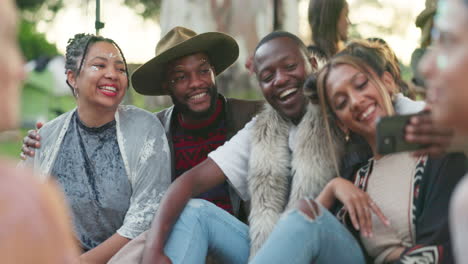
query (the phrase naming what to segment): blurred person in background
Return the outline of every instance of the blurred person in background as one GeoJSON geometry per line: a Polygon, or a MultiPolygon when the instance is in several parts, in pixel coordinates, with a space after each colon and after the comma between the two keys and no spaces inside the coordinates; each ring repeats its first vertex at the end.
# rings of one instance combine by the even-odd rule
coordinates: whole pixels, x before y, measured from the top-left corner
{"type": "MultiPolygon", "coordinates": [[[[421,72],[425,78],[428,91],[431,96],[430,101],[432,108],[434,122],[441,126],[455,129],[455,134],[464,137],[466,141],[460,141],[457,147],[464,150],[465,154],[468,154],[467,140],[468,136],[468,90],[467,86],[468,78],[468,33],[466,29],[468,22],[468,0],[439,0],[432,38],[433,44],[432,48],[422,60],[420,67],[421,72]]],[[[454,252],[457,263],[468,263],[468,252],[466,248],[468,241],[468,176],[463,179],[457,187],[452,199],[450,211],[450,220],[454,252]]],[[[450,178],[453,175],[445,175],[450,178]]]]}
{"type": "Polygon", "coordinates": [[[308,11],[308,19],[312,35],[312,44],[307,48],[320,60],[327,60],[330,58],[343,48],[345,43],[348,39],[348,29],[351,24],[348,17],[349,10],[349,6],[346,0],[310,0],[308,11]]]}
{"type": "Polygon", "coordinates": [[[426,90],[424,82],[424,78],[418,69],[418,66],[421,60],[427,49],[431,44],[431,32],[433,28],[434,21],[434,17],[436,12],[437,0],[426,0],[425,4],[425,8],[417,17],[415,23],[416,26],[421,29],[421,35],[420,46],[414,50],[411,57],[411,61],[410,65],[412,70],[413,76],[411,80],[411,83],[415,88],[418,93],[425,94],[426,90]]]}
{"type": "Polygon", "coordinates": [[[389,69],[392,75],[396,77],[396,80],[399,80],[399,85],[401,88],[401,93],[410,98],[414,100],[416,96],[414,92],[408,84],[404,81],[403,80],[401,76],[401,64],[393,49],[392,49],[384,39],[376,37],[372,38],[368,38],[367,40],[371,42],[376,42],[382,45],[385,49],[387,54],[386,55],[391,66],[389,69]]]}
{"type": "MultiPolygon", "coordinates": [[[[35,263],[44,264],[68,264],[73,262],[78,252],[73,236],[68,214],[62,195],[53,182],[40,183],[37,177],[33,177],[32,172],[16,168],[10,163],[2,159],[0,163],[0,175],[1,179],[0,192],[0,254],[2,263],[29,264],[35,263]]],[[[17,15],[13,0],[5,0],[0,2],[0,61],[0,119],[0,132],[17,128],[19,121],[19,106],[20,84],[24,77],[23,62],[16,40],[16,31],[17,15]]]]}

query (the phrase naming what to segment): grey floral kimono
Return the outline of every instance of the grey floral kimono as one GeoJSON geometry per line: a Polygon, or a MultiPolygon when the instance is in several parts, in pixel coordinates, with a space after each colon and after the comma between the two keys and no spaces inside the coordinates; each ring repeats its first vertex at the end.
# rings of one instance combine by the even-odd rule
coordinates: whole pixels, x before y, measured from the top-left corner
{"type": "Polygon", "coordinates": [[[39,173],[41,178],[45,180],[53,174],[63,188],[72,209],[77,238],[81,241],[83,249],[87,250],[93,248],[116,232],[121,236],[132,239],[149,228],[155,212],[165,191],[171,182],[171,174],[168,142],[163,127],[155,115],[133,106],[119,106],[115,116],[115,122],[107,124],[104,132],[98,131],[85,131],[78,125],[79,121],[76,109],[60,116],[44,125],[39,132],[41,136],[41,148],[37,149],[35,157],[27,159],[26,163],[32,165],[39,173]],[[100,170],[91,172],[81,167],[87,167],[88,163],[95,163],[109,160],[115,161],[120,169],[113,170],[110,165],[104,162],[100,162],[100,170]],[[71,152],[83,153],[84,159],[78,154],[67,159],[72,168],[67,168],[63,164],[68,165],[64,156],[71,152]],[[99,150],[101,144],[109,146],[105,158],[99,150]],[[90,133],[97,133],[97,140],[88,140],[90,133]],[[109,134],[106,142],[100,141],[105,133],[109,134]],[[93,156],[86,155],[91,146],[94,152],[93,156]],[[75,156],[83,162],[75,164],[75,156]],[[109,172],[105,171],[109,165],[109,172]]]}

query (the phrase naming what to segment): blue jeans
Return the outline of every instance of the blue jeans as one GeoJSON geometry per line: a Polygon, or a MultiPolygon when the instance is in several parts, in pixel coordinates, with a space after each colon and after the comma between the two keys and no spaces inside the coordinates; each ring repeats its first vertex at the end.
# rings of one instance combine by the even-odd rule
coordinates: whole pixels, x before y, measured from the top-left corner
{"type": "MultiPolygon", "coordinates": [[[[297,264],[302,263],[306,264],[315,263],[365,263],[364,257],[357,241],[335,217],[321,206],[319,214],[314,221],[298,210],[293,210],[283,215],[272,233],[251,263],[286,263],[297,264]]],[[[189,202],[176,224],[166,245],[165,251],[174,264],[181,263],[204,263],[208,251],[223,263],[248,263],[249,247],[248,227],[231,215],[218,207],[204,200],[194,199],[189,202]]]]}
{"type": "Polygon", "coordinates": [[[313,220],[297,209],[289,212],[282,216],[265,243],[250,263],[324,263],[333,263],[361,264],[366,262],[359,244],[349,231],[326,209],[319,205],[319,209],[318,216],[313,220]]]}
{"type": "Polygon", "coordinates": [[[165,249],[165,253],[171,260],[173,264],[184,263],[193,264],[204,263],[208,252],[223,263],[230,264],[247,263],[249,254],[249,241],[248,226],[243,223],[227,212],[213,204],[205,200],[199,199],[191,199],[187,205],[176,223],[166,244],[165,249]]]}

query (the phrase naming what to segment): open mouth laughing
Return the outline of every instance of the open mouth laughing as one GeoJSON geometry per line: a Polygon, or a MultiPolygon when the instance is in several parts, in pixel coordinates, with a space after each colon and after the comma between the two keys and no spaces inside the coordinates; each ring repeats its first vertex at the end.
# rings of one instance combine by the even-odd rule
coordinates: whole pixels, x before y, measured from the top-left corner
{"type": "Polygon", "coordinates": [[[191,102],[197,102],[205,100],[208,95],[209,95],[208,92],[204,91],[206,92],[202,92],[200,93],[194,94],[188,97],[188,100],[191,102]]]}
{"type": "Polygon", "coordinates": [[[372,104],[360,114],[358,115],[357,120],[361,122],[363,121],[367,121],[373,118],[373,113],[374,113],[376,109],[376,105],[374,104],[372,104]]]}
{"type": "Polygon", "coordinates": [[[291,88],[287,89],[279,94],[279,99],[282,101],[286,101],[290,98],[295,95],[298,90],[297,88],[291,88]]]}
{"type": "Polygon", "coordinates": [[[115,86],[111,85],[102,85],[104,86],[99,86],[98,88],[102,94],[106,95],[107,96],[116,96],[117,94],[117,88],[115,86]]]}

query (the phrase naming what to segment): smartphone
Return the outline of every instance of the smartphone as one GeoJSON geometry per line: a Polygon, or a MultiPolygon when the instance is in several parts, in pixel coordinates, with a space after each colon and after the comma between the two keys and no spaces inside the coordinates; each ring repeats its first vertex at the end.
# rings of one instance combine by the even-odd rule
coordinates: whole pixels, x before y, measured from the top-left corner
{"type": "Polygon", "coordinates": [[[419,114],[403,115],[399,115],[387,117],[380,118],[377,123],[377,152],[380,154],[387,154],[399,152],[409,151],[413,151],[421,149],[426,147],[428,145],[422,144],[412,143],[408,143],[404,138],[405,132],[405,128],[411,118],[412,117],[418,115],[419,114]]]}

